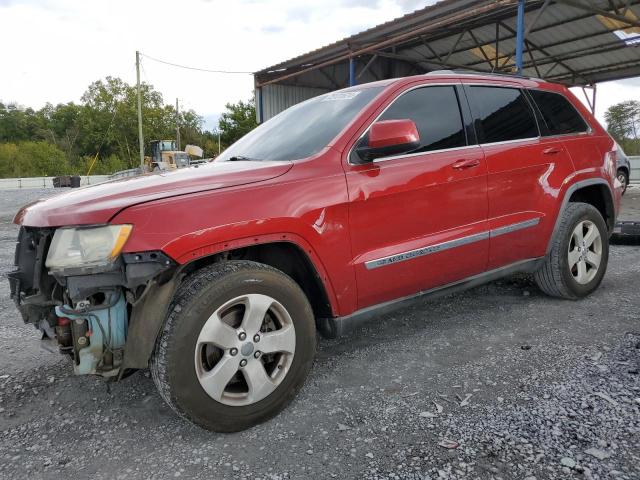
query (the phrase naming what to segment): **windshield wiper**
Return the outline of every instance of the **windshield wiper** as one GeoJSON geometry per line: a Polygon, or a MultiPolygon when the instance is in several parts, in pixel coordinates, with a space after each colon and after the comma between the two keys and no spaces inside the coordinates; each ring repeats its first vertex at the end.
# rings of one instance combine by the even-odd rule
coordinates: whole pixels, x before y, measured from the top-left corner
{"type": "Polygon", "coordinates": [[[251,158],[244,156],[238,155],[240,156],[233,156],[227,159],[227,161],[260,161],[259,159],[251,158]]]}

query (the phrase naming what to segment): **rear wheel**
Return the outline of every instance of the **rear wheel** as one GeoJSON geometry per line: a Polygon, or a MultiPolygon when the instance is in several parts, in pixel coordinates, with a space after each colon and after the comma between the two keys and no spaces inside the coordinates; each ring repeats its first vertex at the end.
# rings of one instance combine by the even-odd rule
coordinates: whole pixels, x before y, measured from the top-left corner
{"type": "Polygon", "coordinates": [[[559,227],[552,241],[552,246],[544,264],[534,275],[538,286],[546,293],[552,296],[571,299],[581,298],[590,294],[599,286],[607,267],[609,249],[607,228],[604,220],[598,210],[590,204],[577,203],[570,203],[562,214],[559,227]]]}
{"type": "Polygon", "coordinates": [[[200,270],[187,279],[177,293],[152,357],[151,368],[154,381],[165,401],[180,415],[208,429],[225,432],[241,430],[271,418],[286,406],[300,389],[310,369],[315,353],[315,323],[310,305],[300,287],[284,273],[265,265],[243,261],[217,264],[200,270]]]}

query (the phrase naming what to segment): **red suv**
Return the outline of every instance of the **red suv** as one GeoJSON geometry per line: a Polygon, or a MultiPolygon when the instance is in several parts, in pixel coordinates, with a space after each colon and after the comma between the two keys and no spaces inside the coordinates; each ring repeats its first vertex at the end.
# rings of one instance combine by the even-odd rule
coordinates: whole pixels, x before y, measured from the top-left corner
{"type": "Polygon", "coordinates": [[[21,226],[16,254],[17,270],[10,274],[12,295],[26,321],[34,324],[72,358],[75,373],[119,378],[148,365],[162,397],[179,415],[217,432],[241,430],[273,416],[295,396],[310,371],[316,346],[316,330],[333,337],[360,321],[419,296],[470,287],[515,272],[532,272],[541,289],[552,296],[578,300],[596,290],[607,268],[608,240],[619,206],[620,186],[616,179],[616,145],[606,132],[565,87],[534,79],[443,72],[366,84],[322,95],[290,108],[244,136],[211,165],[115,181],[74,191],[23,207],[14,220],[21,226]]]}

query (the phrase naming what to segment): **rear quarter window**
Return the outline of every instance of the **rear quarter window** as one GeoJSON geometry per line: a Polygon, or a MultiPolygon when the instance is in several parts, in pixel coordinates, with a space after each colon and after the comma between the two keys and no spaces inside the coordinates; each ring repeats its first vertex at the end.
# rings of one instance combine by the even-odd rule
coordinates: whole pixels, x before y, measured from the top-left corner
{"type": "Polygon", "coordinates": [[[587,132],[589,128],[585,121],[572,104],[562,94],[538,90],[528,90],[531,96],[538,108],[548,129],[548,135],[557,135],[587,132]]]}

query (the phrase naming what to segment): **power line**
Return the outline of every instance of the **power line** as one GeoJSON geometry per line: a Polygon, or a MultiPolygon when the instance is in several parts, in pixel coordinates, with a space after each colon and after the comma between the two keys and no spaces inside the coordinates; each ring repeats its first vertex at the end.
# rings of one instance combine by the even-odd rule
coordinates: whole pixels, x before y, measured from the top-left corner
{"type": "Polygon", "coordinates": [[[96,162],[101,149],[105,142],[110,131],[113,126],[117,111],[117,100],[114,96],[114,98],[112,106],[113,110],[113,114],[111,120],[103,138],[99,146],[91,164],[90,165],[87,174],[88,177],[96,162]]]}
{"type": "Polygon", "coordinates": [[[141,53],[140,55],[153,61],[171,66],[185,69],[205,72],[209,73],[228,74],[253,74],[253,72],[245,71],[236,71],[220,70],[208,69],[196,67],[182,65],[158,59],[141,53]]]}
{"type": "Polygon", "coordinates": [[[140,67],[142,71],[143,76],[147,83],[150,84],[150,81],[142,63],[140,63],[140,67]]]}

